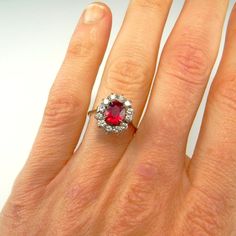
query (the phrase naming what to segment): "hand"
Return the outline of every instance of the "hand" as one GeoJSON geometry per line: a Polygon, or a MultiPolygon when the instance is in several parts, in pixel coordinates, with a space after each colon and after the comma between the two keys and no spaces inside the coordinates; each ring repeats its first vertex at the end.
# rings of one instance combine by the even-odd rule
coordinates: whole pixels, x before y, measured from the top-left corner
{"type": "MultiPolygon", "coordinates": [[[[228,4],[228,0],[192,0],[186,2],[182,12],[164,48],[146,112],[137,131],[130,125],[128,130],[118,135],[106,133],[97,127],[96,120],[91,118],[81,145],[75,150],[83,128],[87,113],[92,87],[108,41],[111,25],[111,13],[104,4],[96,3],[89,6],[82,16],[72,38],[64,61],[50,93],[43,120],[29,158],[25,166],[16,181],[11,195],[2,212],[0,222],[0,235],[6,236],[17,235],[80,235],[105,235],[114,236],[119,235],[198,236],[202,235],[221,236],[236,235],[236,39],[236,7],[234,9],[230,20],[224,53],[217,75],[212,85],[198,142],[192,160],[185,156],[185,152],[188,135],[218,52],[222,29],[228,4]]],[[[134,0],[130,3],[124,23],[108,60],[95,104],[96,107],[101,100],[113,92],[123,95],[132,101],[135,110],[134,125],[138,124],[145,105],[155,71],[157,54],[163,29],[171,4],[171,0],[134,0]]]]}

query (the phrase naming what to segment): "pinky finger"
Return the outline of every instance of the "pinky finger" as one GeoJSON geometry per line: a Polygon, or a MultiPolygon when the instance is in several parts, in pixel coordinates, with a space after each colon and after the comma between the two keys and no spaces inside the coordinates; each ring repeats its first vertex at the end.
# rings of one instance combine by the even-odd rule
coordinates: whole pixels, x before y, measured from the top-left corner
{"type": "Polygon", "coordinates": [[[204,187],[204,191],[208,191],[212,190],[215,197],[217,193],[221,195],[221,199],[225,199],[226,194],[236,198],[236,115],[236,34],[236,7],[235,5],[230,19],[224,52],[222,60],[217,74],[211,89],[207,105],[204,120],[196,150],[190,165],[190,176],[195,184],[195,185],[204,187]]]}

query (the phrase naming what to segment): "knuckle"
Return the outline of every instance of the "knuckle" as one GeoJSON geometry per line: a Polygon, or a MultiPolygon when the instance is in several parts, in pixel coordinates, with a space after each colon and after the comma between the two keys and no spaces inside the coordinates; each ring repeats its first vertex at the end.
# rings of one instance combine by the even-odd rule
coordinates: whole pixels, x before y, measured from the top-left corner
{"type": "Polygon", "coordinates": [[[206,81],[211,69],[209,63],[210,59],[205,49],[204,50],[196,39],[186,40],[186,38],[184,43],[180,42],[172,46],[174,47],[169,49],[165,56],[162,62],[164,64],[163,68],[167,74],[187,84],[188,85],[196,87],[197,86],[205,86],[206,81]]]}
{"type": "Polygon", "coordinates": [[[233,74],[227,74],[226,73],[225,78],[220,79],[216,79],[213,83],[213,87],[211,95],[212,95],[213,100],[215,100],[218,104],[222,104],[227,110],[231,110],[236,111],[236,73],[231,73],[233,74]]]}
{"type": "Polygon", "coordinates": [[[13,190],[10,197],[7,202],[2,212],[1,213],[0,221],[3,221],[6,228],[15,231],[19,232],[17,231],[19,230],[23,232],[23,230],[27,230],[27,226],[31,218],[30,217],[34,214],[34,210],[40,200],[41,200],[44,193],[44,188],[33,188],[31,183],[31,187],[19,182],[20,183],[15,183],[14,187],[13,185],[13,190]]]}
{"type": "Polygon", "coordinates": [[[70,215],[76,212],[76,213],[81,212],[85,209],[93,204],[97,197],[97,188],[95,185],[95,183],[91,183],[91,181],[84,181],[80,180],[80,182],[76,182],[72,184],[71,185],[66,191],[64,198],[64,199],[68,214],[70,215]]]}
{"type": "Polygon", "coordinates": [[[52,95],[52,96],[49,100],[47,105],[45,109],[43,126],[50,128],[54,128],[66,125],[78,118],[78,117],[81,112],[83,108],[81,104],[83,103],[77,98],[79,97],[74,95],[70,95],[66,94],[68,95],[52,95]]]}
{"type": "Polygon", "coordinates": [[[63,218],[59,220],[58,221],[51,229],[52,230],[51,234],[47,234],[50,235],[78,235],[78,232],[80,232],[79,236],[80,235],[89,235],[88,232],[89,232],[91,227],[91,223],[92,215],[88,214],[87,215],[83,214],[83,217],[79,217],[79,221],[78,218],[78,214],[74,213],[74,215],[67,219],[63,218]]]}
{"type": "Polygon", "coordinates": [[[69,45],[67,52],[67,57],[72,57],[72,58],[76,57],[77,58],[81,58],[88,57],[92,52],[94,47],[94,43],[91,42],[91,40],[85,40],[79,39],[75,38],[77,39],[72,39],[69,45]]]}
{"type": "Polygon", "coordinates": [[[137,179],[138,178],[140,182],[141,183],[143,183],[144,181],[145,184],[149,182],[149,184],[152,183],[153,180],[157,178],[158,173],[157,169],[151,159],[145,159],[145,161],[140,161],[140,162],[137,166],[134,173],[137,179]]]}
{"type": "Polygon", "coordinates": [[[71,232],[72,235],[75,232],[86,232],[90,226],[91,216],[90,212],[93,208],[98,197],[98,189],[94,180],[93,182],[86,180],[78,179],[72,183],[67,186],[69,186],[65,191],[62,201],[64,207],[62,216],[59,221],[55,223],[60,232],[71,232]],[[78,214],[82,216],[78,221],[78,214]]]}
{"type": "MultiPolygon", "coordinates": [[[[158,128],[158,132],[155,132],[151,135],[149,135],[149,144],[146,144],[147,155],[154,157],[154,163],[158,160],[155,159],[156,155],[161,155],[158,153],[162,153],[168,155],[169,151],[175,152],[175,146],[176,140],[183,140],[188,134],[188,129],[186,129],[186,120],[182,118],[187,116],[185,115],[188,114],[188,106],[186,106],[186,97],[182,90],[177,90],[180,88],[172,88],[176,90],[172,92],[175,97],[175,101],[169,105],[164,107],[166,108],[162,112],[162,116],[157,118],[156,117],[157,112],[155,108],[150,111],[151,114],[148,115],[148,129],[152,129],[152,123],[157,123],[158,128]],[[155,145],[159,147],[157,150],[152,148],[155,145]],[[175,95],[178,91],[178,96],[175,95]],[[172,131],[175,130],[175,132],[172,131]]],[[[165,169],[161,169],[161,173],[163,170],[165,173],[165,169]]]]}
{"type": "Polygon", "coordinates": [[[118,205],[115,209],[115,220],[110,229],[111,232],[117,232],[118,230],[124,232],[131,230],[131,231],[136,229],[142,225],[144,221],[145,222],[154,217],[155,197],[153,193],[149,188],[145,187],[136,180],[136,183],[132,183],[128,190],[118,199],[118,205]]]}
{"type": "Polygon", "coordinates": [[[124,197],[121,201],[121,205],[122,209],[124,209],[126,214],[129,216],[135,215],[140,213],[142,214],[146,211],[148,207],[145,204],[141,205],[141,203],[144,203],[147,196],[149,195],[147,190],[142,188],[139,184],[132,184],[130,187],[129,191],[126,193],[124,197]]]}
{"type": "Polygon", "coordinates": [[[108,88],[114,90],[115,87],[118,91],[124,92],[124,88],[126,92],[133,91],[139,91],[137,90],[148,86],[147,79],[149,77],[149,73],[148,66],[144,64],[146,63],[141,62],[136,59],[127,57],[128,58],[120,58],[111,63],[112,64],[108,67],[108,71],[106,83],[108,88]]]}
{"type": "Polygon", "coordinates": [[[214,193],[214,195],[209,193],[205,190],[198,187],[194,187],[193,195],[190,200],[187,204],[187,213],[184,218],[184,227],[187,231],[187,235],[218,235],[225,227],[226,222],[224,218],[228,211],[227,203],[227,199],[222,195],[214,193]]]}
{"type": "MultiPolygon", "coordinates": [[[[165,186],[169,188],[170,187],[176,184],[176,183],[179,179],[177,178],[176,174],[173,174],[167,167],[165,168],[158,168],[159,164],[157,163],[161,160],[157,160],[156,157],[160,155],[161,152],[164,157],[166,147],[161,147],[160,142],[158,142],[159,148],[161,150],[151,150],[151,147],[153,147],[154,142],[153,144],[152,140],[150,146],[148,146],[144,147],[144,152],[147,156],[145,157],[150,156],[144,160],[141,160],[135,171],[136,179],[138,179],[139,184],[143,186],[141,187],[147,189],[147,185],[148,185],[150,189],[149,188],[150,191],[154,189],[156,181],[165,182],[165,186]]],[[[170,144],[166,146],[170,147],[170,144]]]]}
{"type": "Polygon", "coordinates": [[[1,219],[6,227],[8,230],[8,228],[14,230],[18,229],[23,227],[26,222],[26,214],[27,216],[26,208],[26,204],[21,201],[14,199],[10,199],[7,203],[6,207],[4,209],[1,214],[2,214],[1,219]]]}

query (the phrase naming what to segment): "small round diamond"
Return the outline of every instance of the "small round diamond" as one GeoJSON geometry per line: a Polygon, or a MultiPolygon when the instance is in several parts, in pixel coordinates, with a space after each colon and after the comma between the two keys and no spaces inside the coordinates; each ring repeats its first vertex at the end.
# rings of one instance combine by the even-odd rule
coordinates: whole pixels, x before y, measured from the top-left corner
{"type": "Polygon", "coordinates": [[[128,128],[128,124],[124,122],[122,122],[121,126],[123,129],[127,129],[128,128]]]}
{"type": "Polygon", "coordinates": [[[110,97],[111,101],[112,100],[116,99],[116,95],[115,94],[111,94],[110,97]]]}
{"type": "Polygon", "coordinates": [[[102,112],[103,113],[105,111],[106,107],[104,104],[102,104],[98,107],[97,112],[102,112]]]}
{"type": "Polygon", "coordinates": [[[127,102],[126,100],[124,104],[126,107],[130,107],[131,106],[131,102],[127,100],[127,102]]]}
{"type": "Polygon", "coordinates": [[[127,101],[126,100],[123,95],[117,95],[118,100],[123,103],[125,102],[123,101],[127,101]]]}
{"type": "Polygon", "coordinates": [[[105,128],[107,132],[111,132],[112,130],[112,126],[107,125],[105,128]]]}
{"type": "Polygon", "coordinates": [[[115,128],[119,131],[117,132],[120,132],[124,129],[120,126],[118,126],[115,128]]]}
{"type": "Polygon", "coordinates": [[[127,122],[131,122],[133,118],[132,115],[126,115],[125,119],[127,122]]]}
{"type": "Polygon", "coordinates": [[[101,113],[97,113],[96,115],[96,119],[100,120],[104,118],[103,114],[101,113]]]}
{"type": "Polygon", "coordinates": [[[114,127],[113,128],[113,132],[115,133],[119,133],[121,131],[116,127],[118,126],[114,127]]]}
{"type": "Polygon", "coordinates": [[[132,108],[128,108],[126,112],[128,115],[132,115],[134,111],[133,110],[132,108]]]}
{"type": "Polygon", "coordinates": [[[106,126],[106,122],[103,120],[98,120],[98,127],[105,127],[106,126]]]}
{"type": "Polygon", "coordinates": [[[106,105],[108,105],[110,102],[108,98],[107,98],[103,100],[103,103],[106,105]]]}

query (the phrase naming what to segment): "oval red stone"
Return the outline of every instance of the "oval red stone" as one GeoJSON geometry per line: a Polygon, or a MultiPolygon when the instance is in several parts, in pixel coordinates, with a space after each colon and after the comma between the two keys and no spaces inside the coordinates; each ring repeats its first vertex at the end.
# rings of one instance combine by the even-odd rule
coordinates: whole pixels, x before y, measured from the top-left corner
{"type": "Polygon", "coordinates": [[[113,126],[117,126],[124,120],[125,116],[125,108],[123,104],[121,102],[117,101],[112,101],[109,106],[105,112],[105,120],[108,124],[113,126]]]}

